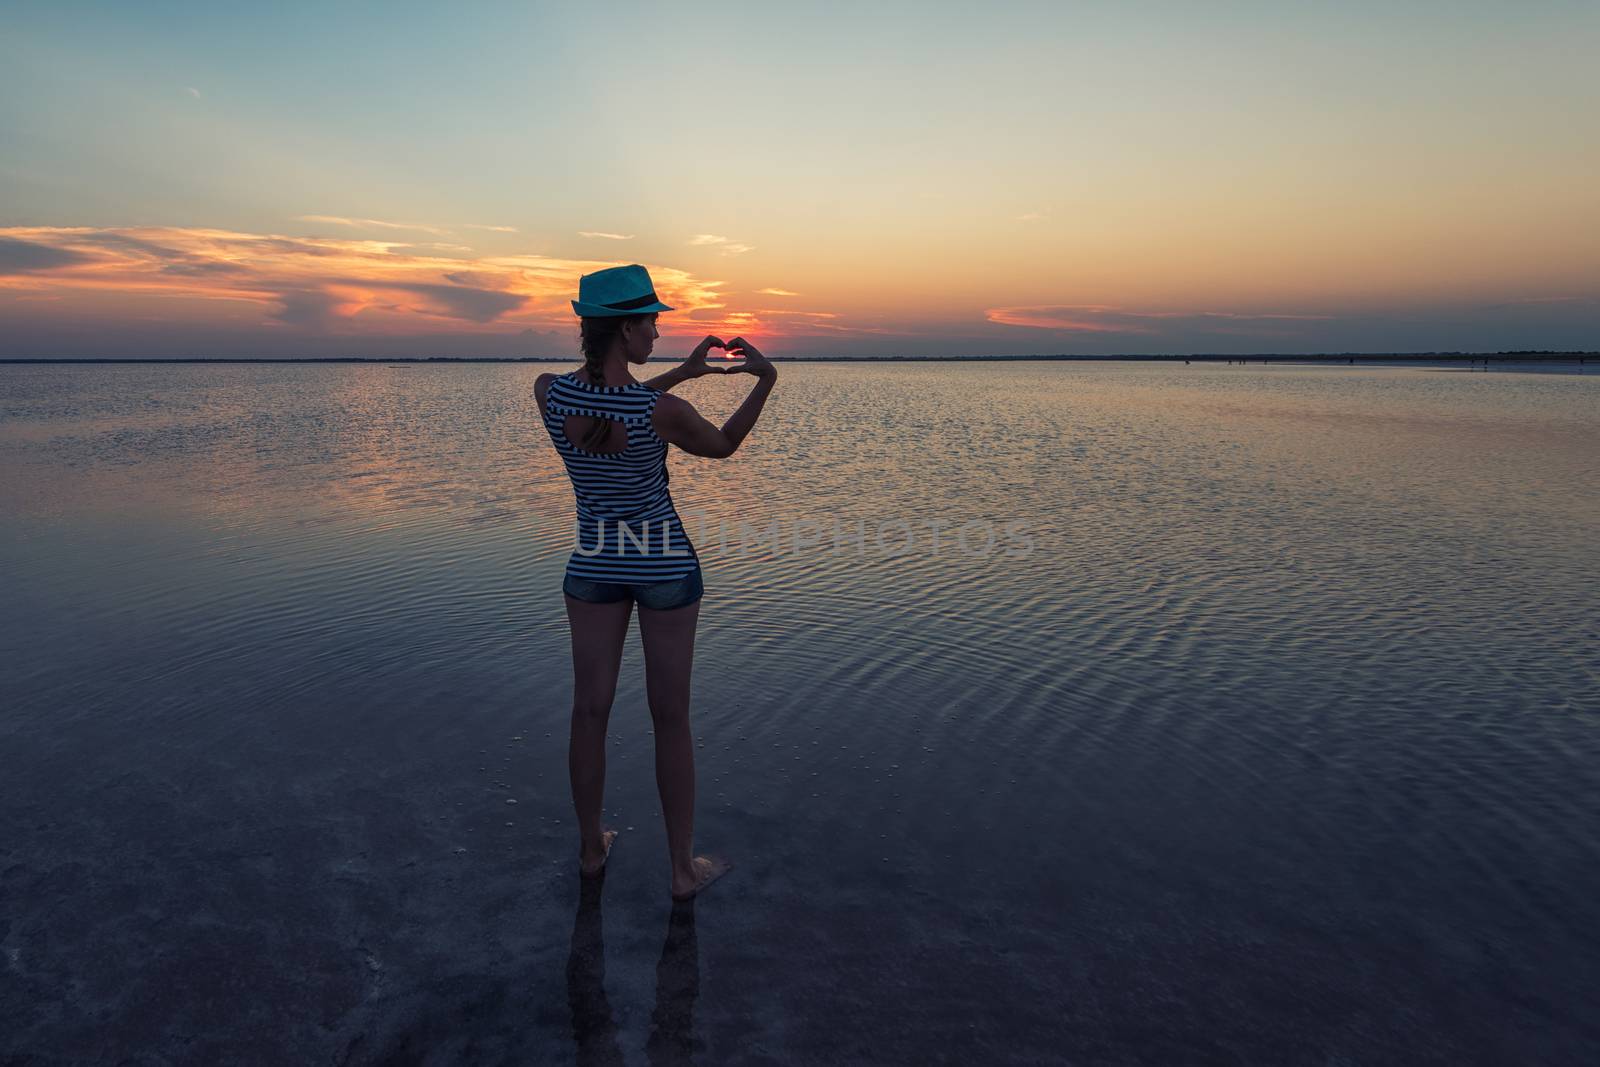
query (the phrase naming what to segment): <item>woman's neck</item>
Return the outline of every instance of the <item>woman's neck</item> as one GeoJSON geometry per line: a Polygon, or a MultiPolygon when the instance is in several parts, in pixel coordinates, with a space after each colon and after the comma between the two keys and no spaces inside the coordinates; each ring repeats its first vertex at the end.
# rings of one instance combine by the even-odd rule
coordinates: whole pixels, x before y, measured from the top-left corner
{"type": "Polygon", "coordinates": [[[624,386],[638,383],[630,371],[626,357],[619,353],[614,352],[603,359],[601,367],[602,376],[597,380],[593,378],[586,363],[585,370],[586,377],[592,378],[590,384],[610,386],[624,386]]]}

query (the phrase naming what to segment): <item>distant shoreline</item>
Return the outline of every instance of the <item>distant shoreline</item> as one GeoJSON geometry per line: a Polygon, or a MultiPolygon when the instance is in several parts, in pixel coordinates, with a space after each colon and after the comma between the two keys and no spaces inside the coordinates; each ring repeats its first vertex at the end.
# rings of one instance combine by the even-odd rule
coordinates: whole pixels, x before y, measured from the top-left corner
{"type": "MultiPolygon", "coordinates": [[[[796,363],[993,362],[1169,362],[1288,363],[1499,362],[1505,363],[1600,362],[1600,352],[1515,351],[1487,353],[1448,352],[1375,354],[1362,353],[1220,355],[1216,354],[1054,355],[826,357],[771,357],[774,362],[796,363]]],[[[0,364],[438,364],[575,363],[577,355],[560,357],[348,357],[54,358],[0,358],[0,364]]]]}

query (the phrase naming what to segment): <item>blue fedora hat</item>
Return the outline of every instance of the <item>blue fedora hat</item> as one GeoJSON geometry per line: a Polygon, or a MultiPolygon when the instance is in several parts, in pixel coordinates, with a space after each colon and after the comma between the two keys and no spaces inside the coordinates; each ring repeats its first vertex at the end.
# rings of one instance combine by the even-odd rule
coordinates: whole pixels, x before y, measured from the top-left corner
{"type": "Polygon", "coordinates": [[[605,269],[580,277],[579,298],[571,302],[575,313],[582,317],[597,317],[645,314],[674,310],[658,300],[651,280],[645,267],[635,264],[605,269]]]}

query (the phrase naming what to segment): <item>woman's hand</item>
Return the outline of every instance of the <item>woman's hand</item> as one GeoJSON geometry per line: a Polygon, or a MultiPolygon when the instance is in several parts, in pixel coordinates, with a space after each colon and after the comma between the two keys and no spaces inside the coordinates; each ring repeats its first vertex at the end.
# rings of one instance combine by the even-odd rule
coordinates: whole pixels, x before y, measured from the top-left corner
{"type": "Polygon", "coordinates": [[[727,348],[721,339],[708,335],[698,344],[683,364],[681,368],[684,378],[695,378],[709,374],[721,374],[729,372],[729,368],[722,366],[712,366],[707,364],[707,355],[711,348],[727,348]]]}
{"type": "Polygon", "coordinates": [[[775,379],[777,371],[774,365],[749,342],[741,337],[727,341],[726,350],[745,361],[739,365],[726,368],[725,373],[733,373],[746,372],[754,374],[763,379],[775,379]]]}
{"type": "Polygon", "coordinates": [[[732,373],[733,367],[708,365],[706,358],[710,348],[728,348],[718,337],[706,336],[683,362],[672,369],[643,382],[646,386],[665,393],[681,382],[710,374],[721,374],[732,373]]]}

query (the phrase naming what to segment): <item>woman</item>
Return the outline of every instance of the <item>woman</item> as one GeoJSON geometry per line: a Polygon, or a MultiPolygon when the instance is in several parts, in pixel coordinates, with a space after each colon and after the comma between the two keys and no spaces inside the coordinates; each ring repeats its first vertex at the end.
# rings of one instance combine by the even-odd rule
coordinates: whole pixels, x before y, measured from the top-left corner
{"type": "Polygon", "coordinates": [[[698,558],[671,501],[665,464],[669,443],[697,456],[731,457],[753,427],[776,380],[776,368],[746,340],[706,337],[680,367],[640,384],[629,368],[647,362],[657,336],[656,313],[673,310],[658,300],[645,267],[631,264],[583,276],[573,308],[580,317],[584,368],[564,375],[543,374],[536,381],[536,394],[548,432],[572,480],[578,511],[578,544],[568,563],[563,587],[571,631],[574,672],[574,699],[569,747],[569,770],[580,835],[580,872],[600,875],[616,832],[601,828],[606,731],[631,610],[637,602],[655,741],[657,782],[667,834],[673,899],[689,899],[729,868],[725,862],[693,854],[694,744],[689,722],[690,679],[702,581],[698,558]],[[690,404],[665,392],[679,382],[709,373],[755,374],[757,382],[739,409],[719,428],[700,416],[690,404]],[[705,360],[712,347],[743,358],[740,365],[713,368],[705,360]]]}

